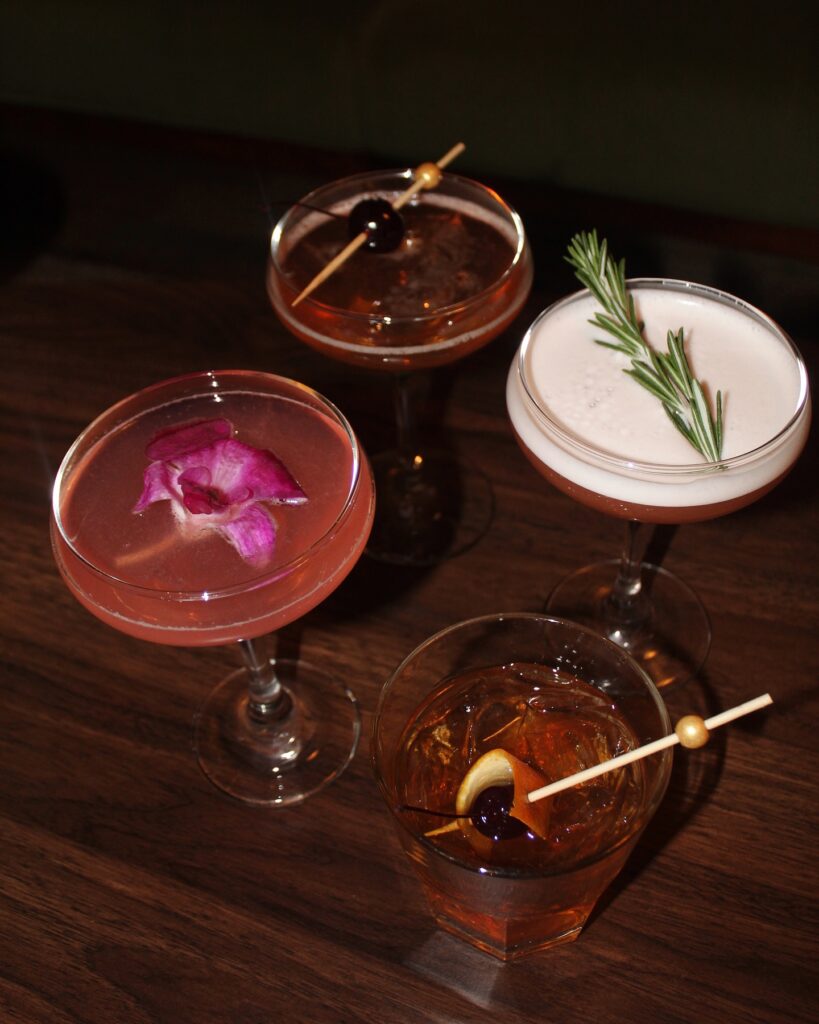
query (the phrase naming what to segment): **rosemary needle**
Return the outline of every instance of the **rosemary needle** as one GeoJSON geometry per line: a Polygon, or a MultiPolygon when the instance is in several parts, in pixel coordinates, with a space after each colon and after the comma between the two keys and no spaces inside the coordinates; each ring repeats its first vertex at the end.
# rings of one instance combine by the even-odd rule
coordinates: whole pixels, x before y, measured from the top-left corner
{"type": "Polygon", "coordinates": [[[693,375],[685,353],[683,327],[676,332],[667,331],[667,352],[656,352],[643,337],[643,326],[636,317],[633,299],[626,287],[625,260],[615,262],[608,253],[606,239],[599,244],[596,231],[576,234],[570,242],[566,259],[574,269],[576,277],[592,294],[603,308],[589,322],[615,338],[614,342],[597,339],[597,343],[625,354],[631,359],[631,366],[624,371],[659,399],[672,422],[698,452],[712,462],[720,462],[723,436],[722,393],[716,392],[716,415],[712,414],[701,383],[693,375]]]}

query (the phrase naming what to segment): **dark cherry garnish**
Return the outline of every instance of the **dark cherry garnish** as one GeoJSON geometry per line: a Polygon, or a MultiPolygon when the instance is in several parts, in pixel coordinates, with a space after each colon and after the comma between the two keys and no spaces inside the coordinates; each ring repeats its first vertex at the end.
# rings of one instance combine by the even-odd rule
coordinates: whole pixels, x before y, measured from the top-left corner
{"type": "Polygon", "coordinates": [[[513,839],[524,835],[528,830],[526,824],[509,814],[514,798],[514,785],[497,785],[483,790],[476,798],[471,808],[470,819],[475,828],[482,834],[493,840],[513,839]]]}
{"type": "Polygon", "coordinates": [[[383,253],[391,252],[398,248],[404,236],[404,225],[402,217],[385,199],[365,199],[356,204],[349,214],[348,229],[350,238],[354,238],[363,232],[367,234],[367,240],[362,247],[370,252],[383,253]]]}

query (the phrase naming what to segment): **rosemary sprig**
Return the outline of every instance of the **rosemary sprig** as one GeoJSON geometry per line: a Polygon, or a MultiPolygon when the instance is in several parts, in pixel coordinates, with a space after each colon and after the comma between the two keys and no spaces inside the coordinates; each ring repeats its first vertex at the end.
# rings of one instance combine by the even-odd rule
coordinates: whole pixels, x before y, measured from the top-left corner
{"type": "Polygon", "coordinates": [[[605,238],[600,244],[595,230],[576,234],[569,245],[566,259],[574,269],[576,277],[592,294],[604,309],[588,321],[616,338],[615,342],[596,339],[599,344],[623,353],[631,359],[631,366],[624,371],[658,398],[674,425],[697,451],[710,461],[720,462],[723,434],[722,394],[716,393],[716,416],[712,414],[701,384],[692,374],[685,352],[683,328],[667,332],[667,353],[654,351],[643,336],[643,325],[636,317],[633,298],[626,288],[625,261],[615,262],[608,252],[605,238]]]}

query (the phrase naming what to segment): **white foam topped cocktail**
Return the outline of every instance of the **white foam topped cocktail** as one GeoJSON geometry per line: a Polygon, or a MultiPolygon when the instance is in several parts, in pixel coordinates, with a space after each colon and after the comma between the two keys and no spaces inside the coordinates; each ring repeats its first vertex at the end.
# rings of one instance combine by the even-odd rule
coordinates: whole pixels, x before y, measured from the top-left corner
{"type": "MultiPolygon", "coordinates": [[[[623,372],[630,367],[629,357],[597,342],[606,340],[600,327],[589,322],[601,307],[588,290],[571,295],[544,311],[529,328],[508,375],[507,400],[511,423],[521,447],[535,467],[558,488],[584,504],[637,524],[676,524],[712,518],[745,506],[775,486],[794,464],[806,441],[810,422],[810,401],[805,364],[791,340],[769,317],[743,301],[715,289],[682,281],[647,279],[627,282],[645,339],[655,351],[664,351],[667,331],[684,328],[685,350],[694,376],[701,381],[711,402],[718,387],[722,392],[724,422],[720,462],[710,461],[698,453],[675,427],[660,401],[623,372]]],[[[707,652],[711,634],[704,612],[695,613],[698,601],[686,585],[659,568],[640,565],[642,550],[633,526],[618,579],[613,562],[583,569],[558,586],[549,603],[549,611],[596,625],[639,657],[642,649],[654,663],[652,677],[662,685],[697,670],[707,652]],[[664,643],[677,651],[671,660],[656,657],[664,643]]]]}

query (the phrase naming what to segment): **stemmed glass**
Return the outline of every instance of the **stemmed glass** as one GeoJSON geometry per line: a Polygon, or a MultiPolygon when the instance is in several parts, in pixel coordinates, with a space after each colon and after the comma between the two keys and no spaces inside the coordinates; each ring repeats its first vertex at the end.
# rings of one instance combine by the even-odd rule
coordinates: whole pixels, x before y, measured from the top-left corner
{"type": "Polygon", "coordinates": [[[442,449],[425,445],[419,438],[416,394],[419,372],[456,361],[483,346],[507,328],[523,306],[531,286],[533,271],[530,251],[520,218],[494,191],[474,181],[445,172],[434,189],[421,192],[402,208],[403,234],[398,248],[390,252],[358,251],[304,300],[294,304],[299,294],[347,243],[349,214],[364,199],[396,200],[413,180],[413,170],[396,170],[350,176],[319,188],[291,208],[273,229],[267,277],[268,294],[279,318],[293,334],[322,353],[355,366],[391,374],[397,435],[395,446],[372,457],[379,501],[368,553],[381,561],[412,565],[434,564],[467,548],[479,538],[492,520],[493,496],[487,477],[476,467],[442,449]]]}
{"type": "Polygon", "coordinates": [[[202,646],[237,643],[245,665],[210,692],[196,719],[195,746],[201,768],[216,786],[235,797],[253,804],[284,805],[300,802],[340,774],[353,756],[361,730],[356,698],[343,683],[304,661],[265,657],[255,640],[298,619],[328,596],[350,572],[365,546],[374,513],[373,485],[367,461],[350,426],[338,409],[315,391],[292,380],[253,371],[221,371],[187,375],[151,386],[114,405],[86,428],[66,454],[54,484],[51,532],[56,562],[69,589],[86,608],[109,625],[136,637],[163,644],[202,646]]]}
{"type": "Polygon", "coordinates": [[[726,394],[724,456],[719,463],[701,461],[674,428],[654,397],[621,372],[627,360],[594,342],[601,332],[587,323],[598,307],[587,290],[570,295],[542,312],[527,331],[507,378],[507,406],[514,432],[527,458],[551,483],[580,503],[628,522],[621,559],[583,567],[558,584],[548,598],[547,611],[588,625],[628,650],[660,687],[693,676],[705,661],[710,645],[710,624],[703,605],[688,584],[666,570],[643,560],[654,525],[691,523],[727,514],[749,504],[773,488],[794,464],[806,441],[810,420],[810,401],[805,364],[793,343],[774,321],[747,303],[714,288],[682,281],[642,279],[627,282],[652,345],[664,348],[665,331],[684,325],[690,360],[701,376],[726,394]]]}

